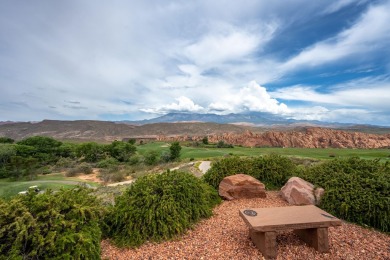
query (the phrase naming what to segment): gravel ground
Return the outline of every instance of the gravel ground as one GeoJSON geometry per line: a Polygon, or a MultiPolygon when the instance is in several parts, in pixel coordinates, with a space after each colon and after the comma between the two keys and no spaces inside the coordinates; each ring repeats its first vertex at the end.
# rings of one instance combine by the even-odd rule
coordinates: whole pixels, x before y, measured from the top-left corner
{"type": "MultiPolygon", "coordinates": [[[[102,250],[102,259],[241,259],[263,259],[262,255],[250,240],[248,229],[238,213],[239,209],[249,208],[289,206],[276,192],[267,192],[267,199],[246,199],[231,201],[225,201],[214,209],[214,216],[199,223],[194,229],[189,231],[177,240],[160,243],[147,243],[136,249],[119,249],[112,245],[106,240],[101,242],[102,250]]],[[[378,259],[390,259],[390,236],[379,232],[344,222],[342,226],[329,228],[329,239],[330,253],[320,253],[309,247],[290,231],[280,232],[277,237],[278,249],[278,259],[361,259],[365,260],[378,259]]]]}

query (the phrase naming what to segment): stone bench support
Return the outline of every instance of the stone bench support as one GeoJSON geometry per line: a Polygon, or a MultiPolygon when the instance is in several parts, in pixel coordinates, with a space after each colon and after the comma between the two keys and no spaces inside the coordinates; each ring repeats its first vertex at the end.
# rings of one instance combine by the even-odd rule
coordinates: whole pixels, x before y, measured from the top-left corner
{"type": "Polygon", "coordinates": [[[341,225],[341,221],[328,213],[312,205],[308,206],[300,206],[269,208],[260,208],[245,210],[240,210],[240,215],[249,227],[249,234],[252,241],[261,252],[266,259],[273,259],[277,257],[277,247],[276,236],[278,231],[291,230],[310,246],[321,252],[329,252],[328,227],[341,225]]]}

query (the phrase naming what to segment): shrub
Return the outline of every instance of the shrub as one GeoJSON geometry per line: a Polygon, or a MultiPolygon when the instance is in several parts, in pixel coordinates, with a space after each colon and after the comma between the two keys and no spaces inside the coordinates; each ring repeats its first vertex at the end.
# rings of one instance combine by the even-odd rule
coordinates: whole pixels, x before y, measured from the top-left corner
{"type": "Polygon", "coordinates": [[[115,205],[106,218],[107,229],[106,230],[106,235],[112,238],[115,244],[119,246],[139,246],[147,240],[154,241],[159,241],[169,239],[181,234],[202,218],[211,216],[212,212],[212,208],[220,202],[217,192],[199,179],[189,173],[172,171],[161,174],[151,174],[137,179],[126,191],[123,195],[117,197],[115,205]]]}
{"type": "Polygon", "coordinates": [[[90,174],[93,173],[93,169],[91,165],[87,163],[81,163],[81,164],[77,166],[77,170],[82,173],[86,174],[90,174]]]}
{"type": "Polygon", "coordinates": [[[235,147],[231,144],[226,143],[222,140],[221,140],[217,143],[216,147],[219,148],[233,148],[235,147]]]}
{"type": "Polygon", "coordinates": [[[115,158],[109,157],[106,159],[102,160],[98,162],[96,166],[99,168],[107,168],[118,164],[118,162],[115,158]]]}
{"type": "Polygon", "coordinates": [[[61,157],[56,163],[56,167],[61,168],[68,168],[73,167],[75,163],[72,159],[68,158],[61,157]]]}
{"type": "Polygon", "coordinates": [[[320,205],[323,209],[345,220],[374,227],[386,232],[390,231],[390,163],[382,163],[377,160],[367,160],[356,158],[350,158],[348,159],[334,159],[312,167],[305,172],[302,177],[316,185],[323,187],[326,191],[320,205]]]}
{"type": "Polygon", "coordinates": [[[145,164],[149,165],[153,165],[157,164],[157,163],[159,159],[159,153],[157,151],[153,150],[149,151],[144,155],[144,160],[145,164]]]}
{"type": "Polygon", "coordinates": [[[89,191],[83,188],[61,190],[56,193],[48,191],[43,194],[37,194],[34,192],[30,192],[25,196],[18,196],[7,202],[0,200],[0,259],[100,259],[100,247],[101,231],[99,223],[99,219],[103,216],[104,212],[98,200],[94,197],[89,195],[89,191]]]}
{"type": "Polygon", "coordinates": [[[297,167],[289,158],[274,154],[272,154],[254,158],[255,157],[246,158],[242,158],[235,156],[225,158],[220,161],[213,163],[212,167],[207,172],[203,177],[206,182],[217,189],[222,179],[228,176],[241,173],[251,175],[265,184],[268,189],[274,189],[282,187],[290,177],[294,176],[297,171],[297,167]]]}
{"type": "Polygon", "coordinates": [[[266,185],[270,189],[279,189],[287,182],[289,178],[298,174],[298,169],[296,165],[290,158],[283,156],[275,154],[270,154],[257,158],[255,157],[253,167],[254,165],[253,173],[254,177],[258,179],[266,185]]]}
{"type": "Polygon", "coordinates": [[[232,156],[234,157],[229,157],[213,163],[211,168],[202,177],[204,181],[216,189],[218,189],[219,185],[223,178],[232,175],[241,173],[248,174],[253,176],[252,171],[251,173],[252,166],[251,166],[253,159],[249,158],[240,158],[236,156],[232,156]]]}
{"type": "Polygon", "coordinates": [[[68,177],[73,177],[77,176],[80,172],[77,168],[70,168],[66,171],[65,176],[68,177]]]}
{"type": "Polygon", "coordinates": [[[102,169],[100,170],[99,174],[99,178],[105,182],[120,182],[126,179],[126,172],[122,169],[119,168],[119,166],[111,166],[110,168],[102,169]]]}

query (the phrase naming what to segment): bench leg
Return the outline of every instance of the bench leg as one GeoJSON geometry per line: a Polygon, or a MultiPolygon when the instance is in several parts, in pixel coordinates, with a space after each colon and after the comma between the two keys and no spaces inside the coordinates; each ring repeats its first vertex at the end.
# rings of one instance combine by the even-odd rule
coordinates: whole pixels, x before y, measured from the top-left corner
{"type": "Polygon", "coordinates": [[[304,241],[309,245],[313,247],[318,251],[323,253],[329,251],[328,232],[328,228],[312,228],[310,229],[304,229],[294,230],[295,235],[296,234],[304,241]]]}
{"type": "Polygon", "coordinates": [[[272,259],[276,258],[277,254],[277,253],[276,232],[259,232],[252,229],[249,230],[252,241],[261,252],[266,259],[272,259]]]}

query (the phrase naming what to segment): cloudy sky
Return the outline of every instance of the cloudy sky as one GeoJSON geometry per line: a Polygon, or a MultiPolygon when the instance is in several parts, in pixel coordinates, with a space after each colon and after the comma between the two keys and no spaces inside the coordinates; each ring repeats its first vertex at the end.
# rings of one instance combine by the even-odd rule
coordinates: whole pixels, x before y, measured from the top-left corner
{"type": "Polygon", "coordinates": [[[78,0],[56,1],[49,0],[27,1],[4,0],[0,2],[0,121],[36,121],[46,119],[60,119],[135,120],[155,117],[171,112],[217,113],[221,114],[257,111],[279,114],[289,118],[342,122],[390,125],[390,1],[340,0],[335,1],[325,0],[312,1],[302,0],[284,1],[249,0],[231,1],[214,0],[174,1],[136,0],[128,1],[78,0]]]}

